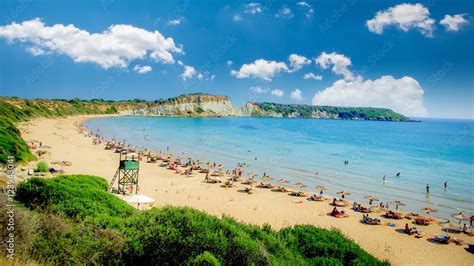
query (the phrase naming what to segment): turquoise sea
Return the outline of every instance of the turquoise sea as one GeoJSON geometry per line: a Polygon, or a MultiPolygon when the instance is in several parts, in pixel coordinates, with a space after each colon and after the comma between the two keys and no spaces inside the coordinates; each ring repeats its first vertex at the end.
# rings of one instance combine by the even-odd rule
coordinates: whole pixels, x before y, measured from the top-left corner
{"type": "Polygon", "coordinates": [[[393,122],[330,120],[287,118],[252,118],[248,117],[202,118],[122,117],[109,117],[87,120],[85,125],[95,132],[98,128],[101,135],[108,139],[115,138],[140,147],[165,151],[168,147],[173,154],[219,163],[230,169],[243,162],[249,165],[247,172],[252,171],[261,175],[264,171],[277,179],[286,178],[294,183],[301,181],[308,185],[309,190],[316,191],[314,185],[326,185],[329,189],[326,194],[334,195],[336,191],[345,190],[352,193],[347,199],[365,202],[364,195],[375,195],[385,203],[399,199],[407,205],[400,208],[406,211],[416,211],[424,207],[432,207],[440,210],[432,216],[448,217],[452,214],[461,211],[470,215],[474,213],[474,120],[450,120],[424,119],[420,122],[393,122]],[[426,184],[430,185],[430,193],[426,193],[426,184]],[[444,189],[444,181],[448,181],[448,188],[444,189]],[[395,176],[397,172],[401,173],[399,177],[395,176]],[[348,159],[349,165],[343,164],[348,159]],[[382,181],[386,174],[386,182],[382,181]]]}

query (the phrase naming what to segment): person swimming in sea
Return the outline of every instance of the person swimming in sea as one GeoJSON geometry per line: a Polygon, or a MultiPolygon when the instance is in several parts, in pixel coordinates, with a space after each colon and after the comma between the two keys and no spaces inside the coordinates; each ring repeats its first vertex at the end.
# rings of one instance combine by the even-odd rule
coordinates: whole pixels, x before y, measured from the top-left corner
{"type": "Polygon", "coordinates": [[[430,188],[428,183],[426,186],[426,193],[429,193],[430,188]]]}
{"type": "Polygon", "coordinates": [[[399,172],[395,175],[398,177],[399,177],[401,173],[399,172]]]}
{"type": "Polygon", "coordinates": [[[444,184],[444,189],[447,189],[447,181],[445,181],[444,184]]]}
{"type": "Polygon", "coordinates": [[[384,175],[383,180],[385,183],[386,181],[386,177],[388,176],[384,175]]]}

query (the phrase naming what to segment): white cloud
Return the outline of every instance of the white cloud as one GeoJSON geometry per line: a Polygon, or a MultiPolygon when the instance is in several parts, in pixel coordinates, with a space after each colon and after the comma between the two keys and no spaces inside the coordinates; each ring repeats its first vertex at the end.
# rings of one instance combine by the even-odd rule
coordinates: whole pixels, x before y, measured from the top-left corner
{"type": "Polygon", "coordinates": [[[363,80],[361,77],[353,81],[341,80],[336,81],[332,86],[316,93],[311,102],[315,105],[347,106],[356,107],[378,107],[389,108],[396,112],[409,116],[427,116],[427,111],[423,102],[424,91],[416,80],[406,76],[396,80],[393,76],[384,76],[375,80],[363,80]]]}
{"type": "Polygon", "coordinates": [[[453,32],[459,31],[459,30],[462,25],[469,23],[468,22],[464,17],[468,14],[458,14],[453,16],[449,15],[445,15],[444,17],[440,22],[440,24],[444,26],[447,31],[455,31],[453,32]]]}
{"type": "Polygon", "coordinates": [[[262,12],[263,10],[262,5],[259,3],[252,2],[254,3],[245,4],[245,13],[252,14],[257,14],[262,12]]]}
{"type": "Polygon", "coordinates": [[[212,80],[210,81],[214,81],[216,76],[215,75],[211,75],[210,79],[212,80]]]}
{"type": "Polygon", "coordinates": [[[38,47],[34,46],[27,49],[27,51],[33,55],[36,56],[42,55],[47,53],[46,52],[46,51],[38,47]]]}
{"type": "Polygon", "coordinates": [[[316,75],[310,72],[311,73],[308,73],[304,74],[303,78],[306,79],[322,80],[323,78],[324,77],[320,75],[316,75]]]}
{"type": "Polygon", "coordinates": [[[250,87],[249,89],[255,93],[258,94],[263,94],[268,92],[270,90],[267,88],[262,87],[258,86],[254,86],[256,87],[250,87]]]}
{"type": "Polygon", "coordinates": [[[431,37],[434,29],[435,20],[431,18],[429,10],[421,4],[413,4],[403,3],[405,4],[400,4],[383,11],[378,11],[376,15],[373,19],[367,21],[366,25],[370,31],[379,34],[383,33],[385,27],[396,26],[406,32],[411,29],[417,29],[425,36],[431,37]]]}
{"type": "Polygon", "coordinates": [[[233,65],[233,61],[231,60],[229,60],[225,63],[229,66],[233,65]]]}
{"type": "Polygon", "coordinates": [[[352,72],[347,68],[352,64],[350,58],[349,58],[344,55],[335,53],[335,52],[329,54],[325,52],[323,52],[320,56],[315,59],[316,64],[317,64],[324,69],[325,69],[329,68],[332,64],[332,69],[330,70],[336,74],[338,74],[343,75],[346,80],[350,80],[354,78],[354,76],[352,72]]]}
{"type": "Polygon", "coordinates": [[[165,38],[160,32],[156,31],[152,32],[129,25],[113,25],[101,33],[90,33],[84,30],[77,28],[73,25],[56,24],[52,26],[46,26],[38,17],[36,19],[25,21],[20,24],[14,23],[4,26],[0,26],[0,37],[7,39],[10,43],[16,41],[29,44],[37,51],[41,50],[47,52],[67,55],[72,58],[75,62],[86,62],[95,63],[106,69],[112,67],[127,67],[130,62],[136,59],[142,59],[149,58],[159,62],[168,63],[175,63],[172,53],[182,53],[182,49],[176,46],[173,39],[169,37],[165,38]]]}
{"type": "Polygon", "coordinates": [[[301,90],[297,89],[296,89],[290,93],[292,94],[290,95],[291,99],[298,101],[302,100],[303,98],[301,90]]]}
{"type": "Polygon", "coordinates": [[[311,60],[303,56],[295,54],[292,54],[289,56],[290,66],[293,68],[292,71],[296,71],[302,68],[304,65],[312,63],[311,62],[311,60]]]}
{"type": "Polygon", "coordinates": [[[242,18],[239,14],[235,14],[237,15],[234,15],[232,19],[233,19],[234,22],[237,22],[242,20],[242,18]]]}
{"type": "Polygon", "coordinates": [[[134,69],[137,73],[142,74],[144,74],[150,72],[152,69],[153,68],[149,66],[145,66],[135,65],[134,69]]]}
{"type": "Polygon", "coordinates": [[[167,23],[168,26],[175,26],[180,25],[183,21],[185,19],[181,18],[179,18],[177,19],[169,20],[167,23]]]}
{"type": "Polygon", "coordinates": [[[192,78],[197,75],[197,72],[194,67],[185,65],[184,67],[184,71],[181,75],[182,79],[186,81],[187,80],[192,78]]]}
{"type": "Polygon", "coordinates": [[[287,66],[284,62],[269,61],[262,59],[257,59],[253,63],[247,64],[242,65],[239,71],[233,70],[229,73],[233,76],[240,79],[254,77],[252,78],[257,78],[268,81],[271,81],[274,75],[282,71],[288,72],[289,70],[287,66]]]}
{"type": "Polygon", "coordinates": [[[313,7],[311,5],[304,1],[300,1],[302,2],[297,2],[297,6],[298,5],[302,7],[306,7],[309,8],[313,7]]]}
{"type": "Polygon", "coordinates": [[[284,6],[279,10],[275,16],[279,18],[287,19],[291,19],[294,16],[290,8],[284,6]]]}
{"type": "Polygon", "coordinates": [[[306,2],[302,1],[303,2],[297,2],[296,4],[302,8],[307,10],[306,12],[306,16],[307,18],[311,18],[313,16],[314,12],[314,10],[310,4],[306,2]]]}
{"type": "Polygon", "coordinates": [[[275,89],[271,91],[271,94],[274,96],[279,97],[283,97],[284,95],[284,91],[279,89],[275,89]]]}

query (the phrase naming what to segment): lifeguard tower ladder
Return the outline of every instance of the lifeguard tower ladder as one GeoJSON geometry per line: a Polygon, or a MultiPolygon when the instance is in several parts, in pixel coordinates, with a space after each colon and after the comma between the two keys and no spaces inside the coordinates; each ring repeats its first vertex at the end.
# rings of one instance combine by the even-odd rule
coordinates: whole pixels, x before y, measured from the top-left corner
{"type": "Polygon", "coordinates": [[[134,190],[136,195],[138,193],[139,169],[139,162],[140,154],[132,153],[127,154],[120,154],[119,163],[119,167],[115,173],[113,178],[109,185],[109,191],[112,190],[116,180],[118,181],[117,189],[119,193],[125,194],[127,189],[132,195],[134,190]]]}

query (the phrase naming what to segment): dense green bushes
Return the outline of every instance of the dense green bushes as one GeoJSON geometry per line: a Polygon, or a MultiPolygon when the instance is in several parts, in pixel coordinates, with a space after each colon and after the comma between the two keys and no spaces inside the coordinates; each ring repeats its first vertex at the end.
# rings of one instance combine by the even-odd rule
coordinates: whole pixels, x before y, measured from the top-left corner
{"type": "Polygon", "coordinates": [[[324,264],[329,265],[382,264],[336,231],[330,231],[316,228],[312,226],[297,226],[276,232],[268,226],[261,227],[243,224],[227,217],[221,219],[190,208],[167,207],[145,211],[137,211],[114,195],[107,192],[107,182],[99,177],[75,175],[77,176],[61,176],[51,179],[33,178],[18,185],[16,199],[37,215],[35,234],[24,241],[32,241],[29,245],[18,245],[27,249],[21,253],[30,255],[26,258],[60,264],[174,264],[213,265],[225,264],[234,265],[267,265],[271,264],[314,265],[324,264]]]}
{"type": "Polygon", "coordinates": [[[338,119],[350,119],[373,120],[403,121],[408,121],[408,118],[389,109],[383,108],[359,107],[347,107],[325,106],[318,106],[299,104],[280,104],[264,102],[262,103],[256,103],[260,108],[262,110],[267,112],[271,111],[282,114],[285,117],[295,114],[301,117],[311,117],[313,112],[325,112],[331,115],[335,115],[338,119]]]}

